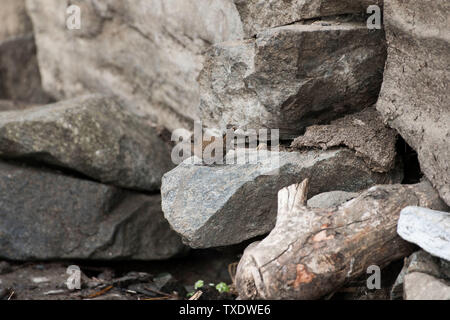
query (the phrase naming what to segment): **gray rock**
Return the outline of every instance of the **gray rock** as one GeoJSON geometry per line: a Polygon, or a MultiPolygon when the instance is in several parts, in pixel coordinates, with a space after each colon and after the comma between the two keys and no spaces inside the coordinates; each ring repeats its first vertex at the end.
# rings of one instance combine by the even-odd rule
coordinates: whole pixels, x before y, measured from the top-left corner
{"type": "Polygon", "coordinates": [[[294,138],[301,134],[307,126],[335,119],[343,115],[361,110],[375,103],[379,92],[386,55],[383,31],[368,31],[366,24],[353,22],[341,23],[334,21],[328,27],[317,24],[292,25],[266,30],[257,34],[256,38],[243,41],[230,41],[212,46],[206,53],[204,68],[199,77],[201,118],[206,126],[223,130],[230,124],[242,129],[279,128],[281,139],[294,138]]]}
{"type": "Polygon", "coordinates": [[[414,253],[409,257],[405,259],[404,266],[396,280],[392,288],[391,293],[391,300],[398,300],[403,299],[404,291],[404,280],[406,275],[414,272],[418,272],[427,274],[436,278],[445,279],[450,280],[450,278],[447,274],[450,270],[448,267],[443,264],[444,260],[434,257],[425,251],[421,250],[414,253]]]}
{"type": "Polygon", "coordinates": [[[142,116],[151,116],[170,129],[193,126],[192,118],[198,118],[198,87],[196,79],[202,67],[202,50],[213,43],[242,38],[243,30],[238,11],[230,0],[147,0],[143,1],[127,0],[98,1],[94,0],[76,1],[70,3],[80,5],[82,12],[82,30],[68,30],[65,26],[67,1],[53,0],[29,0],[26,5],[33,22],[38,50],[38,59],[42,74],[44,88],[58,100],[69,98],[88,93],[116,94],[122,98],[142,116]]]}
{"type": "MultiPolygon", "coordinates": [[[[311,177],[310,196],[333,190],[357,191],[376,184],[393,183],[401,181],[401,173],[382,174],[371,172],[362,160],[355,156],[354,152],[347,149],[330,150],[330,151],[290,152],[260,151],[257,163],[252,164],[248,161],[242,164],[215,166],[204,166],[191,164],[192,159],[188,159],[173,170],[164,175],[162,185],[162,205],[165,216],[175,231],[182,235],[185,243],[194,248],[214,247],[235,244],[254,237],[268,233],[275,225],[277,206],[277,192],[282,188],[311,177]]],[[[243,163],[244,156],[256,157],[257,151],[247,149],[246,153],[238,152],[237,163],[243,163]]],[[[227,160],[235,156],[234,151],[227,153],[227,160]]]]}
{"type": "Polygon", "coordinates": [[[25,6],[25,0],[0,0],[0,22],[1,20],[0,29],[0,42],[9,38],[15,37],[28,34],[32,32],[33,28],[30,20],[27,14],[25,6]]]}
{"type": "Polygon", "coordinates": [[[356,151],[356,154],[364,159],[369,167],[376,172],[389,172],[395,165],[396,153],[397,132],[384,124],[379,113],[374,108],[370,107],[358,113],[350,115],[336,120],[327,125],[316,125],[307,128],[305,134],[295,139],[291,146],[298,149],[307,148],[319,148],[326,149],[334,147],[345,146],[356,151]]]}
{"type": "Polygon", "coordinates": [[[32,33],[10,38],[3,41],[0,40],[0,99],[7,99],[17,101],[41,104],[49,102],[50,98],[43,90],[41,82],[41,78],[36,55],[36,48],[33,35],[32,33]]]}
{"type": "Polygon", "coordinates": [[[25,110],[0,113],[0,156],[5,158],[31,158],[51,164],[75,170],[99,181],[124,187],[151,191],[159,189],[162,175],[173,167],[170,156],[170,148],[158,135],[157,130],[147,122],[133,115],[121,104],[112,98],[98,95],[91,95],[50,105],[25,110]]]}
{"type": "Polygon", "coordinates": [[[13,260],[87,259],[122,259],[155,260],[169,258],[186,250],[180,239],[170,228],[161,211],[159,195],[149,196],[121,190],[116,188],[43,170],[0,162],[0,235],[0,257],[13,260]]]}
{"type": "Polygon", "coordinates": [[[410,206],[403,209],[400,216],[397,229],[398,234],[404,239],[408,241],[416,244],[426,251],[436,256],[450,261],[450,213],[446,212],[436,211],[424,208],[410,206]]]}
{"type": "Polygon", "coordinates": [[[450,9],[450,2],[446,0],[439,0],[428,2],[417,0],[407,1],[394,0],[385,2],[384,16],[386,33],[388,44],[388,56],[382,89],[377,107],[389,125],[397,130],[412,148],[417,151],[422,171],[432,183],[446,203],[450,206],[450,125],[450,110],[449,106],[450,94],[448,87],[450,76],[450,38],[449,34],[450,22],[448,13],[450,9]]]}
{"type": "Polygon", "coordinates": [[[313,208],[329,208],[336,207],[358,196],[359,193],[340,191],[332,191],[330,192],[322,193],[315,196],[308,200],[307,206],[313,208]]]}
{"type": "Polygon", "coordinates": [[[404,296],[405,300],[450,300],[450,282],[439,279],[427,274],[418,272],[414,272],[405,276],[404,291],[404,296]]]}
{"type": "Polygon", "coordinates": [[[369,5],[377,5],[382,6],[383,0],[296,0],[292,1],[280,0],[263,1],[259,0],[233,0],[236,6],[239,11],[244,25],[244,29],[247,35],[251,36],[267,28],[290,24],[302,20],[323,17],[333,15],[339,15],[351,13],[365,13],[369,5]]]}

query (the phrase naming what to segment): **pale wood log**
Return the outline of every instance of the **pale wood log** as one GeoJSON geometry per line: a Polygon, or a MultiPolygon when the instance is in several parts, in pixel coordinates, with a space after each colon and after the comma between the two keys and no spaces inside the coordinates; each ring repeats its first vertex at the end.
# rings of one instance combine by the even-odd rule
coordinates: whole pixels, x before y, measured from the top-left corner
{"type": "Polygon", "coordinates": [[[358,197],[336,208],[324,209],[306,208],[308,181],[300,183],[278,191],[278,216],[275,228],[263,241],[251,244],[246,250],[238,266],[236,278],[236,286],[241,299],[317,299],[339,288],[348,281],[366,273],[369,266],[376,265],[382,268],[391,262],[411,254],[414,247],[400,238],[396,231],[400,210],[411,205],[443,210],[447,207],[439,198],[437,193],[428,182],[412,185],[387,185],[374,187],[364,192],[358,197]]]}

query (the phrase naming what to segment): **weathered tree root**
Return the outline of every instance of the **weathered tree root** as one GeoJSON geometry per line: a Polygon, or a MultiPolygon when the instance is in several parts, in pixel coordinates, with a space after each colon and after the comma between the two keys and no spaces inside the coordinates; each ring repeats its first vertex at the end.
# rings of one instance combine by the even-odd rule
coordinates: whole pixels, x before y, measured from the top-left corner
{"type": "Polygon", "coordinates": [[[366,273],[368,267],[372,265],[383,267],[392,261],[412,254],[413,247],[398,236],[396,230],[400,210],[407,206],[414,205],[440,210],[446,207],[430,184],[426,182],[414,185],[387,185],[370,188],[358,197],[337,208],[323,209],[306,208],[308,179],[301,183],[280,190],[278,196],[278,216],[275,228],[263,241],[251,244],[246,250],[239,264],[236,277],[236,286],[241,299],[317,299],[339,288],[347,281],[366,273]]]}

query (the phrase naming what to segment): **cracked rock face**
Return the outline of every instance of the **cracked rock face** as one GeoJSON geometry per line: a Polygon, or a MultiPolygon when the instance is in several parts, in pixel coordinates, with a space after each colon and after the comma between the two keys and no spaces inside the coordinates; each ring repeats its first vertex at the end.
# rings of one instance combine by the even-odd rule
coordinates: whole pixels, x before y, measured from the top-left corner
{"type": "Polygon", "coordinates": [[[370,31],[364,23],[350,22],[339,23],[333,20],[328,24],[315,23],[290,25],[266,30],[257,34],[255,39],[240,41],[231,41],[215,45],[207,51],[204,66],[199,78],[200,90],[200,112],[205,125],[224,130],[229,124],[242,129],[279,128],[281,139],[289,139],[297,137],[307,126],[332,120],[346,114],[361,110],[376,103],[381,83],[386,54],[383,31],[370,31]]]}
{"type": "MultiPolygon", "coordinates": [[[[275,225],[277,206],[277,192],[282,188],[311,177],[310,196],[324,192],[336,190],[357,191],[376,184],[401,182],[401,173],[392,172],[388,174],[381,174],[370,171],[362,160],[355,156],[354,152],[347,149],[325,151],[288,152],[260,151],[257,163],[249,164],[214,166],[191,165],[188,159],[176,168],[164,175],[162,183],[162,207],[166,218],[174,230],[182,236],[185,243],[194,248],[208,248],[236,244],[259,235],[267,234],[275,225]],[[279,163],[272,162],[279,155],[279,163]]],[[[247,156],[256,156],[256,150],[249,150],[247,156]]],[[[238,159],[242,159],[246,154],[238,151],[238,159]]],[[[235,156],[232,152],[227,154],[227,158],[235,156]]]]}
{"type": "Polygon", "coordinates": [[[450,20],[448,14],[450,10],[450,1],[440,0],[426,2],[419,0],[407,1],[393,0],[385,2],[385,10],[384,14],[386,34],[388,45],[388,56],[382,89],[377,107],[386,122],[398,131],[411,147],[417,151],[422,171],[438,191],[445,202],[450,206],[450,113],[449,102],[450,98],[448,85],[450,77],[450,39],[448,31],[450,27],[450,20]]]}
{"type": "Polygon", "coordinates": [[[377,172],[387,172],[395,166],[396,154],[396,143],[398,135],[396,131],[386,126],[383,122],[380,115],[375,108],[370,107],[356,114],[353,114],[334,121],[329,125],[319,125],[308,127],[304,135],[296,138],[292,144],[292,147],[300,149],[305,148],[321,148],[325,150],[334,147],[345,146],[355,151],[358,156],[362,157],[370,168],[377,172]]]}
{"type": "Polygon", "coordinates": [[[71,169],[102,182],[128,188],[152,191],[159,189],[162,175],[173,167],[170,156],[170,148],[158,135],[157,130],[147,122],[133,115],[121,104],[112,98],[98,95],[91,95],[46,106],[36,107],[21,111],[13,111],[0,113],[0,157],[7,158],[32,158],[49,164],[71,169]]]}
{"type": "Polygon", "coordinates": [[[169,258],[185,250],[180,239],[171,229],[161,213],[160,196],[148,196],[121,190],[117,188],[58,174],[53,172],[0,162],[0,254],[1,258],[16,260],[83,259],[120,259],[155,260],[169,258]]]}
{"type": "Polygon", "coordinates": [[[82,13],[82,30],[68,30],[65,26],[66,1],[54,0],[31,0],[27,2],[28,12],[32,19],[35,30],[39,62],[45,89],[57,99],[69,98],[88,93],[116,94],[122,98],[142,116],[150,116],[171,130],[183,127],[193,127],[193,119],[197,119],[198,89],[196,79],[202,67],[202,58],[201,51],[210,44],[243,37],[243,32],[239,14],[231,1],[215,0],[125,0],[97,1],[91,0],[70,2],[80,6],[82,13]]]}
{"type": "Polygon", "coordinates": [[[382,0],[283,0],[272,0],[268,1],[262,0],[233,0],[239,12],[244,25],[244,30],[248,36],[252,36],[258,32],[265,29],[290,24],[302,20],[328,16],[355,13],[365,13],[367,9],[370,5],[377,5],[381,7],[384,4],[382,0]]]}

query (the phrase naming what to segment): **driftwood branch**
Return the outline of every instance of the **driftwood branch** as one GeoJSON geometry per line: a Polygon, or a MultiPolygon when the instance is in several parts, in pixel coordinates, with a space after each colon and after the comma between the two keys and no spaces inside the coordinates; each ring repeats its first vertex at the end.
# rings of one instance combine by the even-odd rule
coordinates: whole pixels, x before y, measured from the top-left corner
{"type": "Polygon", "coordinates": [[[319,298],[339,288],[348,281],[365,273],[370,265],[376,265],[382,268],[390,262],[412,254],[413,247],[398,236],[396,232],[397,223],[401,209],[410,205],[441,209],[445,206],[439,199],[438,195],[428,182],[408,186],[404,185],[390,185],[373,187],[354,199],[337,208],[323,209],[313,209],[306,207],[308,180],[284,189],[278,193],[278,214],[276,226],[269,236],[262,241],[248,246],[239,264],[236,277],[236,286],[241,299],[314,299],[319,298]]]}

